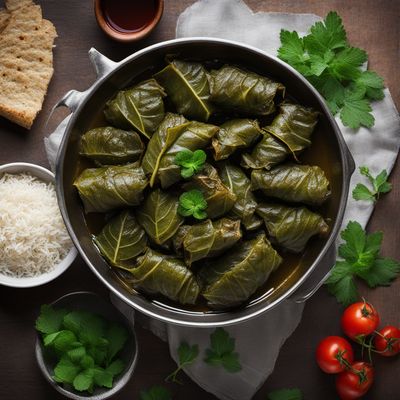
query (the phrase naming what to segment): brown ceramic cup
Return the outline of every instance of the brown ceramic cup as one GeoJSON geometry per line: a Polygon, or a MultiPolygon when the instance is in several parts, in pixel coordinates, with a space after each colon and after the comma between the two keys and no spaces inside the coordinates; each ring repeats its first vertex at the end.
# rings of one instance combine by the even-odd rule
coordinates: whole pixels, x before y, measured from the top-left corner
{"type": "Polygon", "coordinates": [[[133,42],[141,39],[145,37],[156,27],[160,20],[163,13],[164,5],[164,0],[157,0],[156,11],[151,21],[146,25],[141,30],[133,32],[121,32],[111,27],[107,22],[103,12],[102,4],[102,0],[94,0],[94,4],[95,12],[96,19],[99,26],[109,37],[117,41],[124,42],[133,42]]]}

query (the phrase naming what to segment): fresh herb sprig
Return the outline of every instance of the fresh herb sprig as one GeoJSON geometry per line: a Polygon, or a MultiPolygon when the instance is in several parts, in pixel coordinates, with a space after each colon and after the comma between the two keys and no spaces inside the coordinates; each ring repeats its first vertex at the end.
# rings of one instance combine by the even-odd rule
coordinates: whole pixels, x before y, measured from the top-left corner
{"type": "Polygon", "coordinates": [[[277,390],[270,392],[267,396],[267,400],[303,400],[303,396],[301,391],[299,389],[295,388],[293,389],[283,389],[277,390]]]}
{"type": "Polygon", "coordinates": [[[55,381],[72,385],[78,391],[87,391],[92,394],[95,386],[112,388],[114,377],[122,372],[125,366],[123,361],[116,357],[127,341],[128,334],[125,328],[118,324],[109,322],[97,315],[83,311],[70,311],[63,309],[56,309],[51,306],[43,305],[39,316],[36,322],[36,329],[42,334],[44,347],[53,352],[58,361],[54,369],[54,377],[55,381]]]}
{"type": "Polygon", "coordinates": [[[170,393],[165,387],[161,386],[153,386],[147,390],[143,391],[140,392],[140,400],[172,400],[172,397],[170,393]]]}
{"type": "Polygon", "coordinates": [[[330,292],[336,297],[339,302],[346,306],[358,300],[359,296],[355,281],[356,276],[364,281],[369,287],[384,286],[390,285],[391,281],[395,279],[400,270],[400,263],[390,258],[381,257],[380,252],[383,236],[383,232],[366,233],[358,222],[350,221],[345,229],[341,233],[341,238],[346,242],[339,246],[339,256],[343,259],[336,262],[331,274],[326,283],[330,292]]]}
{"type": "Polygon", "coordinates": [[[206,363],[212,366],[221,366],[228,372],[232,373],[239,372],[242,368],[239,359],[239,354],[235,352],[235,339],[229,336],[228,332],[222,328],[217,328],[210,336],[210,340],[211,348],[206,349],[206,356],[204,360],[206,363]]]}
{"type": "Polygon", "coordinates": [[[185,217],[192,216],[197,219],[201,220],[206,218],[207,216],[206,210],[208,205],[201,191],[196,189],[195,189],[185,192],[179,197],[179,201],[178,212],[180,215],[185,217]]]}
{"type": "Polygon", "coordinates": [[[373,126],[375,120],[371,112],[370,102],[384,98],[384,88],[383,79],[376,73],[372,71],[363,71],[361,67],[367,60],[367,53],[363,50],[349,45],[341,17],[335,12],[330,12],[323,22],[316,22],[311,28],[309,34],[301,38],[296,31],[280,30],[281,46],[278,51],[278,56],[296,69],[312,83],[326,100],[333,114],[340,113],[340,117],[344,125],[354,129],[364,126],[369,128],[373,126]]]}
{"type": "Polygon", "coordinates": [[[178,368],[169,375],[166,379],[166,381],[170,381],[172,382],[181,384],[181,381],[178,380],[177,375],[184,367],[190,365],[195,361],[199,354],[199,349],[198,344],[191,346],[186,342],[182,342],[178,348],[177,353],[178,351],[178,355],[179,361],[178,368]]]}
{"type": "Polygon", "coordinates": [[[193,152],[190,150],[182,150],[176,154],[174,162],[177,165],[181,167],[181,176],[186,179],[191,177],[195,174],[201,171],[204,166],[207,157],[206,153],[202,150],[196,150],[193,152]]]}
{"type": "Polygon", "coordinates": [[[392,187],[391,183],[387,181],[388,177],[388,173],[385,169],[380,172],[375,178],[370,173],[369,168],[365,166],[361,166],[359,169],[361,174],[367,177],[373,188],[371,189],[359,182],[353,190],[352,195],[355,200],[362,200],[371,201],[375,203],[379,198],[381,194],[387,193],[391,191],[392,187]]]}

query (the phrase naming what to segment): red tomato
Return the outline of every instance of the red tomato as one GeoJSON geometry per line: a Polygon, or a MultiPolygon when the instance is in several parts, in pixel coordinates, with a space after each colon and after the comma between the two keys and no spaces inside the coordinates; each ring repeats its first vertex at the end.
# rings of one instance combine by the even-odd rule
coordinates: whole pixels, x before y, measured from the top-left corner
{"type": "Polygon", "coordinates": [[[350,364],[353,362],[354,358],[353,350],[349,342],[345,339],[341,337],[337,336],[328,336],[320,342],[317,348],[316,353],[316,359],[317,363],[321,369],[325,372],[329,374],[333,374],[341,372],[346,369],[346,361],[350,364]]]}
{"type": "Polygon", "coordinates": [[[375,349],[380,352],[380,355],[389,357],[400,353],[400,330],[393,326],[385,326],[384,328],[380,329],[375,337],[374,342],[375,349]]]}
{"type": "Polygon", "coordinates": [[[350,400],[357,399],[363,396],[368,391],[371,386],[373,382],[374,376],[374,371],[371,365],[367,363],[359,361],[352,364],[351,366],[351,370],[344,371],[337,375],[336,380],[336,389],[340,399],[345,400],[350,400]]]}
{"type": "Polygon", "coordinates": [[[358,302],[347,307],[342,316],[341,321],[341,325],[342,329],[347,336],[356,341],[358,338],[369,335],[375,331],[379,324],[380,319],[378,314],[371,304],[364,302],[358,302]]]}

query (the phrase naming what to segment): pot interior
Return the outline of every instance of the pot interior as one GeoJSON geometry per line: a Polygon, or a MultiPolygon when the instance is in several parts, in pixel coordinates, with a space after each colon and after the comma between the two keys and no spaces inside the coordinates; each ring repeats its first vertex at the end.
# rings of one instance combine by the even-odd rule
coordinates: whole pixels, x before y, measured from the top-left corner
{"type": "Polygon", "coordinates": [[[321,100],[299,76],[276,60],[256,51],[237,44],[208,40],[186,40],[166,43],[138,53],[130,57],[104,79],[95,85],[86,99],[73,116],[67,129],[67,135],[60,153],[57,177],[59,200],[69,230],[79,251],[89,265],[100,278],[105,283],[124,300],[136,308],[148,314],[174,323],[203,326],[229,323],[246,318],[268,308],[282,300],[299,285],[301,280],[317,266],[315,262],[334,233],[334,228],[340,221],[344,183],[345,184],[343,150],[340,146],[335,127],[321,104],[321,100]],[[287,96],[306,106],[310,106],[322,113],[312,138],[312,146],[299,156],[302,162],[320,166],[324,171],[330,181],[332,196],[318,211],[330,222],[331,234],[324,238],[312,238],[303,254],[285,256],[286,260],[243,308],[225,312],[206,310],[202,307],[188,308],[159,299],[152,300],[126,286],[100,255],[96,248],[92,243],[91,234],[96,233],[103,226],[103,217],[97,213],[85,217],[80,199],[76,190],[73,186],[73,182],[82,169],[89,166],[78,154],[80,136],[88,130],[105,124],[102,111],[106,102],[115,95],[117,91],[150,76],[164,67],[166,57],[177,57],[188,60],[204,62],[208,67],[218,67],[226,63],[233,64],[269,77],[285,84],[287,96]]]}

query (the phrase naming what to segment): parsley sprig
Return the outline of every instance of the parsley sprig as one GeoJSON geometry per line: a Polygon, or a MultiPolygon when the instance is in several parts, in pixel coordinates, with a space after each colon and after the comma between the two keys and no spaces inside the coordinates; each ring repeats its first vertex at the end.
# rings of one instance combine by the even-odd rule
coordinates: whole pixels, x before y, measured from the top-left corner
{"type": "Polygon", "coordinates": [[[354,189],[352,193],[354,200],[363,200],[375,202],[379,199],[380,194],[387,193],[391,191],[392,187],[391,183],[387,182],[388,176],[386,169],[382,170],[375,178],[371,175],[368,167],[364,166],[359,168],[361,174],[367,177],[372,186],[372,190],[363,184],[359,182],[354,189]]]}
{"type": "Polygon", "coordinates": [[[364,280],[369,287],[384,286],[390,285],[391,281],[395,279],[400,270],[400,263],[390,258],[381,257],[380,252],[383,236],[383,232],[366,233],[358,222],[350,221],[345,229],[341,233],[341,237],[346,242],[339,246],[339,256],[343,259],[336,262],[331,274],[326,283],[330,292],[336,297],[339,302],[346,306],[358,300],[359,296],[355,281],[356,277],[364,280]]]}
{"type": "Polygon", "coordinates": [[[165,381],[170,381],[172,382],[182,384],[177,378],[177,374],[186,366],[190,365],[195,361],[199,354],[199,349],[198,345],[191,346],[186,342],[182,342],[178,348],[177,353],[178,351],[178,355],[179,361],[178,368],[167,377],[165,381]]]}
{"type": "Polygon", "coordinates": [[[302,38],[294,31],[280,30],[281,47],[278,51],[278,57],[290,64],[309,80],[313,84],[326,100],[329,107],[334,115],[339,112],[343,124],[357,130],[361,126],[372,127],[375,121],[371,111],[370,101],[379,100],[384,97],[383,88],[384,88],[383,79],[373,71],[363,71],[361,67],[367,60],[367,53],[363,50],[349,45],[341,17],[335,12],[330,12],[323,22],[316,22],[310,29],[310,33],[302,38]]]}
{"type": "Polygon", "coordinates": [[[227,372],[234,373],[239,371],[242,369],[241,365],[239,361],[239,354],[235,352],[235,339],[229,336],[228,332],[222,328],[217,328],[210,336],[210,340],[211,348],[206,349],[206,356],[204,360],[206,363],[212,366],[222,366],[227,372]]]}
{"type": "Polygon", "coordinates": [[[202,169],[206,160],[206,153],[202,150],[196,150],[193,152],[187,149],[188,150],[183,150],[177,153],[175,157],[175,164],[181,167],[181,176],[186,179],[191,177],[202,169]]]}
{"type": "Polygon", "coordinates": [[[207,209],[207,202],[204,197],[202,191],[195,189],[185,192],[179,197],[179,201],[178,212],[181,215],[185,217],[192,216],[197,219],[201,220],[206,218],[208,214],[204,211],[207,209]]]}
{"type": "Polygon", "coordinates": [[[124,327],[118,324],[109,322],[97,315],[84,311],[70,311],[63,309],[56,309],[51,306],[43,305],[39,316],[36,322],[36,329],[42,334],[44,347],[53,353],[58,361],[54,369],[54,380],[59,383],[71,384],[77,391],[86,391],[93,394],[95,386],[112,388],[114,377],[124,371],[125,365],[121,359],[115,358],[123,347],[128,337],[128,333],[124,327]]]}

